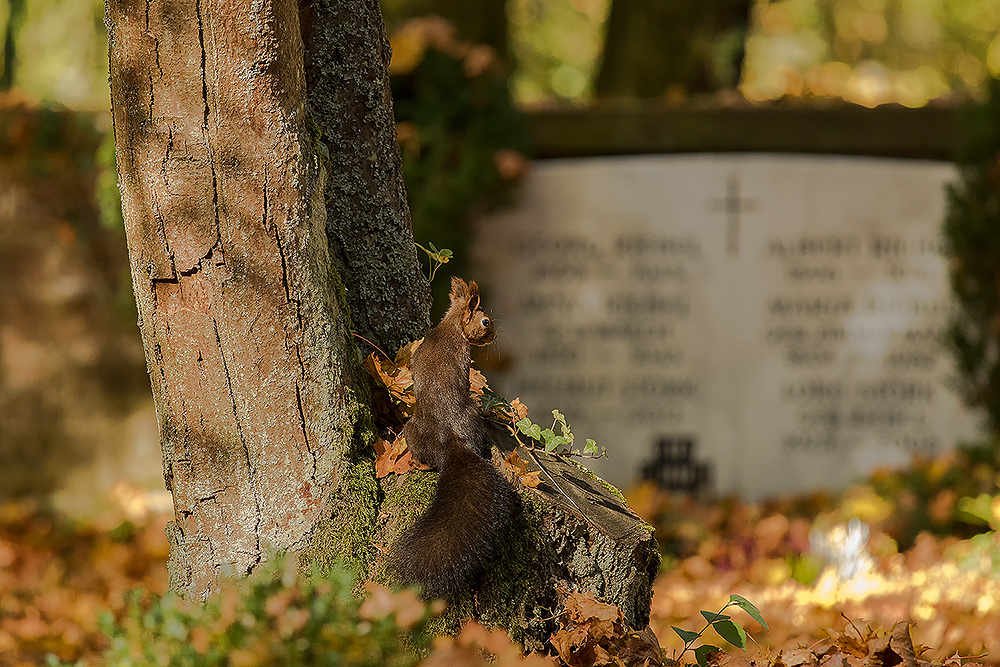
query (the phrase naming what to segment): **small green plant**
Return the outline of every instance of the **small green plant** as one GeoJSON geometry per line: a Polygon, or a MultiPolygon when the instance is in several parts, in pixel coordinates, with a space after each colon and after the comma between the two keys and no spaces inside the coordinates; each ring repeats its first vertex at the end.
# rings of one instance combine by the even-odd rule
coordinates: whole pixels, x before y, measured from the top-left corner
{"type": "Polygon", "coordinates": [[[441,266],[448,263],[454,256],[452,250],[448,249],[437,249],[433,243],[429,242],[430,250],[415,242],[415,245],[427,254],[429,258],[429,282],[433,282],[435,276],[438,269],[441,266]]]}
{"type": "MultiPolygon", "coordinates": [[[[677,659],[684,655],[709,627],[713,628],[722,638],[742,650],[746,650],[747,640],[747,635],[741,626],[732,621],[730,616],[722,613],[731,606],[737,606],[743,610],[767,630],[767,624],[757,608],[745,598],[739,595],[732,594],[728,603],[717,612],[700,611],[707,624],[699,631],[693,632],[672,626],[672,630],[686,643],[677,659]]],[[[722,650],[714,645],[703,644],[692,650],[700,667],[707,667],[707,659],[710,654],[722,650]]]]}
{"type": "MultiPolygon", "coordinates": [[[[420,18],[405,23],[390,38],[392,45],[391,87],[403,169],[415,237],[432,238],[457,252],[456,263],[466,262],[473,218],[511,198],[518,175],[527,167],[522,155],[528,144],[527,128],[521,112],[511,101],[507,81],[508,67],[487,47],[461,42],[447,23],[438,18],[420,18]],[[521,156],[521,160],[504,160],[513,153],[521,156]]],[[[459,267],[459,275],[467,268],[459,267]]]]}
{"type": "Polygon", "coordinates": [[[566,421],[565,417],[559,410],[552,410],[554,420],[551,428],[542,428],[525,417],[516,422],[515,425],[520,432],[542,443],[546,452],[553,452],[563,455],[570,455],[597,458],[606,457],[606,451],[603,447],[599,447],[593,439],[587,439],[582,451],[573,448],[575,437],[566,421]],[[555,430],[558,425],[561,434],[556,435],[555,430]]]}
{"type": "MultiPolygon", "coordinates": [[[[365,599],[356,596],[356,575],[342,567],[304,579],[297,572],[294,558],[277,557],[248,579],[223,581],[222,590],[203,605],[182,599],[171,593],[161,596],[132,592],[127,615],[117,622],[107,613],[101,621],[110,645],[105,657],[108,667],[131,667],[135,665],[162,665],[170,667],[211,667],[271,665],[275,664],[304,667],[343,665],[351,667],[413,667],[431,641],[425,627],[434,613],[409,591],[393,594],[387,589],[371,586],[365,599]]],[[[50,667],[62,664],[54,656],[49,662],[50,667]]]]}
{"type": "Polygon", "coordinates": [[[1000,495],[996,496],[983,493],[975,497],[963,497],[958,500],[958,509],[962,517],[974,523],[989,526],[991,530],[1000,530],[1000,495]]]}

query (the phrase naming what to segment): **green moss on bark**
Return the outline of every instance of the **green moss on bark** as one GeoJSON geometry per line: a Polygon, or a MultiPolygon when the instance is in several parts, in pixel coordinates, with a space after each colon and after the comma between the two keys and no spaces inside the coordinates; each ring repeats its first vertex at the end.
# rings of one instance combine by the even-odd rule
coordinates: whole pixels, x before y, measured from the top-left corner
{"type": "Polygon", "coordinates": [[[330,518],[318,522],[308,543],[298,554],[300,571],[328,572],[343,564],[361,574],[370,570],[376,550],[371,541],[378,515],[378,488],[373,476],[373,457],[359,459],[348,466],[339,489],[330,501],[334,510],[330,518]]]}

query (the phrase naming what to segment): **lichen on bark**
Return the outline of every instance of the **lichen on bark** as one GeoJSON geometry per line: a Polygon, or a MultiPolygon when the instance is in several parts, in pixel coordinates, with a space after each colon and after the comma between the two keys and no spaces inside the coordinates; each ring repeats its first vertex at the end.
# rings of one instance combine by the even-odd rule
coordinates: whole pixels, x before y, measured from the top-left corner
{"type": "Polygon", "coordinates": [[[347,296],[355,331],[391,355],[404,343],[422,337],[429,326],[430,295],[428,282],[419,268],[397,144],[388,69],[391,52],[377,0],[316,0],[304,8],[303,35],[310,109],[329,154],[331,177],[326,194],[330,254],[347,287],[347,296]]]}

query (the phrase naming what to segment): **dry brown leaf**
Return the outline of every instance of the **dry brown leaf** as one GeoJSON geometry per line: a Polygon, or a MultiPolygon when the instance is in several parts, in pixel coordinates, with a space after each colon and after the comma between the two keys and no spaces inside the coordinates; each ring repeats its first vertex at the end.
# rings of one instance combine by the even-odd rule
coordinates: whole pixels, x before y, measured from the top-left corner
{"type": "Polygon", "coordinates": [[[843,631],[836,631],[831,629],[827,629],[833,642],[839,650],[849,655],[861,658],[867,658],[870,652],[870,642],[877,637],[877,633],[870,625],[866,625],[864,630],[861,630],[852,624],[848,627],[855,632],[851,633],[846,629],[843,631]]]}
{"type": "Polygon", "coordinates": [[[650,667],[661,664],[663,655],[657,638],[651,627],[647,626],[641,631],[628,633],[624,655],[628,664],[641,664],[650,667]]]}
{"type": "Polygon", "coordinates": [[[393,380],[392,384],[388,385],[389,392],[399,401],[411,407],[415,404],[415,395],[413,391],[413,378],[411,370],[407,367],[397,367],[393,375],[393,380]]]}
{"type": "Polygon", "coordinates": [[[897,665],[904,667],[916,667],[916,660],[912,643],[910,638],[908,624],[904,622],[896,623],[889,634],[871,638],[868,643],[868,652],[866,663],[867,667],[893,667],[897,665]]]}
{"type": "Polygon", "coordinates": [[[377,457],[375,462],[376,472],[376,478],[382,478],[391,473],[400,475],[415,469],[425,470],[430,468],[421,464],[412,458],[412,454],[408,448],[404,436],[399,436],[394,442],[390,443],[380,438],[376,444],[377,457]]]}
{"type": "Polygon", "coordinates": [[[661,656],[654,636],[651,643],[650,638],[642,633],[627,632],[620,609],[616,606],[598,601],[591,593],[569,593],[561,591],[566,596],[563,613],[560,619],[560,628],[550,637],[550,642],[562,661],[570,667],[597,665],[642,664],[661,665],[661,656]]]}
{"type": "Polygon", "coordinates": [[[528,463],[519,457],[515,449],[504,462],[507,467],[517,476],[524,485],[533,488],[537,487],[541,482],[540,475],[541,470],[535,471],[528,471],[527,467],[528,463]]]}
{"type": "Polygon", "coordinates": [[[861,667],[865,664],[862,659],[836,651],[827,655],[817,662],[820,667],[861,667]]]}
{"type": "Polygon", "coordinates": [[[508,404],[498,403],[493,407],[493,411],[499,419],[510,422],[511,426],[517,422],[527,417],[528,411],[527,406],[517,398],[516,398],[508,404]]]}
{"type": "Polygon", "coordinates": [[[910,633],[908,622],[898,622],[892,629],[890,633],[890,640],[889,645],[902,660],[904,667],[915,667],[916,663],[916,654],[910,633]]]}
{"type": "Polygon", "coordinates": [[[470,394],[474,397],[480,397],[484,395],[486,389],[488,389],[487,379],[481,372],[474,368],[470,368],[470,394]]]}
{"type": "Polygon", "coordinates": [[[424,339],[422,338],[402,345],[396,354],[394,361],[397,366],[405,366],[409,367],[413,355],[424,339]]]}
{"type": "Polygon", "coordinates": [[[596,599],[592,593],[568,593],[564,612],[573,623],[584,623],[596,621],[623,621],[620,609],[615,605],[601,602],[596,599]]]}
{"type": "Polygon", "coordinates": [[[714,667],[755,667],[755,662],[743,655],[732,654],[721,651],[710,653],[707,662],[714,667]]]}
{"type": "Polygon", "coordinates": [[[795,648],[797,649],[784,650],[779,653],[779,660],[784,663],[787,667],[798,667],[802,665],[811,665],[815,663],[815,657],[812,651],[807,648],[795,648]]]}
{"type": "Polygon", "coordinates": [[[393,444],[379,437],[374,446],[377,454],[375,462],[376,478],[382,478],[387,476],[392,469],[394,464],[391,454],[393,444]]]}
{"type": "Polygon", "coordinates": [[[412,373],[408,365],[401,365],[395,361],[384,358],[376,352],[372,352],[362,363],[376,383],[387,391],[392,401],[392,406],[402,421],[410,415],[415,402],[412,373]]]}
{"type": "Polygon", "coordinates": [[[375,381],[383,386],[387,386],[392,380],[384,371],[381,361],[377,355],[377,352],[372,352],[363,362],[364,367],[375,381]]]}

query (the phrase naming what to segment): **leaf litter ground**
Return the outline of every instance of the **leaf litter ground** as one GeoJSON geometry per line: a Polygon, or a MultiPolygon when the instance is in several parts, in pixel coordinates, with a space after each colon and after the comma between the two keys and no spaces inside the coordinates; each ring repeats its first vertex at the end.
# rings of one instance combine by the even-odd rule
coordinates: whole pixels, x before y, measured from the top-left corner
{"type": "MultiPolygon", "coordinates": [[[[912,546],[899,553],[876,521],[868,543],[872,567],[847,581],[838,577],[833,567],[814,564],[810,575],[810,529],[832,520],[830,510],[810,519],[780,505],[768,507],[728,501],[706,504],[664,499],[661,492],[640,487],[628,494],[633,505],[648,517],[670,517],[660,542],[671,557],[655,583],[650,626],[664,649],[665,665],[678,656],[684,664],[696,662],[692,652],[677,656],[683,642],[671,626],[695,633],[704,625],[703,610],[719,610],[735,593],[753,602],[768,622],[768,631],[745,613],[731,608],[725,612],[750,636],[748,652],[742,653],[709,628],[699,642],[724,647],[724,652],[708,656],[708,664],[729,667],[888,667],[977,663],[1000,665],[1000,542],[993,531],[968,539],[919,533],[912,546]]],[[[168,517],[161,514],[103,516],[93,523],[75,522],[22,503],[0,504],[0,667],[44,664],[50,652],[65,661],[99,665],[107,644],[99,627],[101,614],[123,615],[129,590],[139,588],[158,594],[166,589],[167,542],[163,530],[168,517]]],[[[553,638],[554,664],[657,664],[649,637],[623,626],[618,613],[581,597],[568,605],[559,631],[553,638]]],[[[444,664],[442,655],[479,656],[471,647],[507,647],[504,664],[519,664],[508,645],[480,630],[469,629],[464,636],[440,645],[428,658],[428,664],[444,664]]],[[[477,658],[451,664],[484,664],[477,658]]]]}

